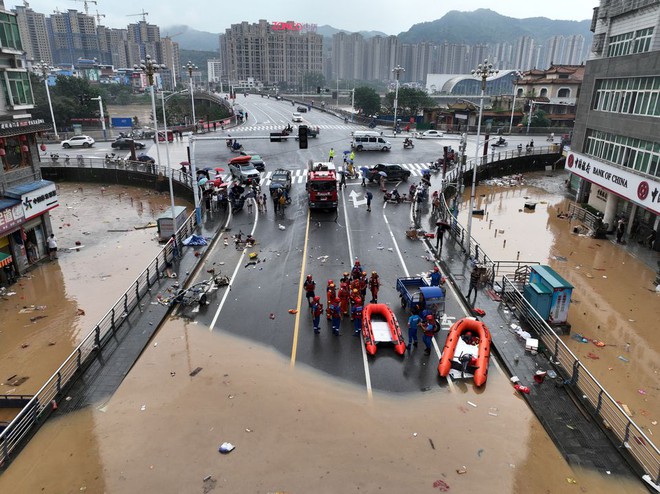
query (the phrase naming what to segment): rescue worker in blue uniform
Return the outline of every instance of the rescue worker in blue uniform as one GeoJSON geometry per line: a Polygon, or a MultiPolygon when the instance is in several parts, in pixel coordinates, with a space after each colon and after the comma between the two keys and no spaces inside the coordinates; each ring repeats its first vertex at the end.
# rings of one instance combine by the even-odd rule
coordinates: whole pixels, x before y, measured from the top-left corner
{"type": "Polygon", "coordinates": [[[359,336],[361,332],[362,328],[362,319],[363,311],[362,300],[358,298],[353,306],[351,310],[351,319],[353,320],[354,330],[354,336],[359,336]]]}
{"type": "Polygon", "coordinates": [[[316,334],[320,333],[320,318],[324,311],[323,305],[320,301],[320,297],[318,296],[313,297],[313,301],[311,309],[313,318],[313,327],[316,334]]]}
{"type": "Polygon", "coordinates": [[[331,305],[327,308],[331,317],[332,326],[332,330],[334,335],[339,336],[340,333],[341,315],[340,299],[338,297],[333,300],[331,305]]]}
{"type": "Polygon", "coordinates": [[[442,279],[442,276],[439,270],[438,266],[435,266],[433,270],[430,274],[430,285],[433,286],[439,287],[442,279]]]}

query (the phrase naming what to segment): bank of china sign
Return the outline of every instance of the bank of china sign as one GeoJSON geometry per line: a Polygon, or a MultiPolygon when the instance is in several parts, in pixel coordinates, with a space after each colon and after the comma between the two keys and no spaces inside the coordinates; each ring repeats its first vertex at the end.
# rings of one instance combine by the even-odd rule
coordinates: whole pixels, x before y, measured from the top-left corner
{"type": "Polygon", "coordinates": [[[571,152],[568,155],[566,164],[569,171],[603,188],[640,205],[660,215],[660,182],[627,171],[601,162],[582,154],[571,152]]]}

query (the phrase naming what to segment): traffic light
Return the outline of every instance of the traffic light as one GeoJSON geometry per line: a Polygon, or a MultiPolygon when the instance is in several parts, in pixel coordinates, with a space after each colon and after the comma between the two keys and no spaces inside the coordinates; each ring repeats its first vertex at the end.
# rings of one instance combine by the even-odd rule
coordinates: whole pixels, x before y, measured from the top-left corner
{"type": "Polygon", "coordinates": [[[306,125],[300,125],[298,129],[299,150],[300,149],[307,149],[308,147],[308,129],[306,125]]]}

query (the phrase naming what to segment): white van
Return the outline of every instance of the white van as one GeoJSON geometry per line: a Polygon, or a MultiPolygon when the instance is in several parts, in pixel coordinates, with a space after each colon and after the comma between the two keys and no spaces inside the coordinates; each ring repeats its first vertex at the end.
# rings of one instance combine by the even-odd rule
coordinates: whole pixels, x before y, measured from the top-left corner
{"type": "Polygon", "coordinates": [[[390,142],[385,140],[380,134],[379,132],[373,131],[355,131],[353,134],[351,144],[351,148],[356,150],[356,151],[371,150],[390,151],[392,146],[390,142]]]}

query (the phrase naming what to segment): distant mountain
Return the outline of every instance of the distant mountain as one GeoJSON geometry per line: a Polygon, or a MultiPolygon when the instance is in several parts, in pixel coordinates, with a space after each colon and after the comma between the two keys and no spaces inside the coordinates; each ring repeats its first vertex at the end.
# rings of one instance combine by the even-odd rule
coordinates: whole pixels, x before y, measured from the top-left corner
{"type": "MultiPolygon", "coordinates": [[[[325,38],[331,38],[335,34],[342,32],[351,34],[353,32],[349,31],[335,28],[327,25],[317,26],[317,33],[321,35],[325,38]]],[[[379,31],[358,31],[364,38],[370,38],[376,36],[388,36],[387,34],[379,31]]]]}
{"type": "Polygon", "coordinates": [[[581,35],[587,40],[591,40],[590,20],[576,21],[553,20],[542,17],[519,19],[503,16],[489,9],[478,9],[470,12],[450,11],[438,20],[413,25],[409,30],[398,35],[400,42],[405,43],[431,42],[438,44],[446,42],[452,43],[477,44],[512,42],[523,36],[529,36],[535,40],[542,41],[551,37],[560,35],[564,36],[581,35]]]}
{"type": "Polygon", "coordinates": [[[199,31],[184,25],[176,25],[161,29],[161,37],[171,36],[172,41],[179,43],[180,49],[188,50],[209,51],[219,52],[219,38],[217,33],[212,33],[203,31],[199,31]]]}

